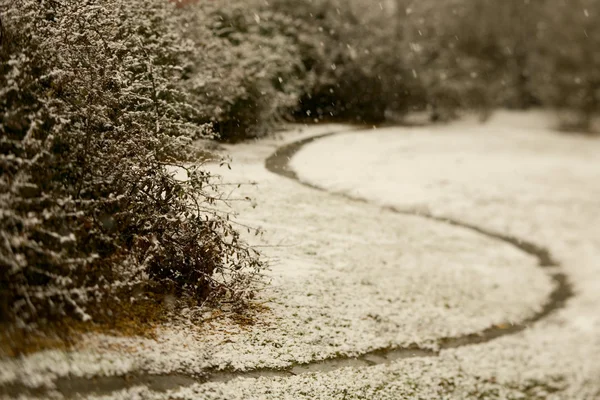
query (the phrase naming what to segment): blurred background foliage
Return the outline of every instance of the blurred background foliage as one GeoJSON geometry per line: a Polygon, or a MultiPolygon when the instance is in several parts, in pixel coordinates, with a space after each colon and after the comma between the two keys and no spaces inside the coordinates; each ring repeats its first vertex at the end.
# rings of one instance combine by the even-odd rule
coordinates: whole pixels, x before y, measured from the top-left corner
{"type": "Polygon", "coordinates": [[[195,89],[202,107],[206,107],[206,120],[213,122],[224,140],[260,136],[282,118],[305,120],[340,120],[374,123],[412,111],[428,111],[432,120],[449,120],[466,110],[478,112],[484,120],[497,107],[520,109],[539,106],[570,112],[572,129],[589,130],[599,103],[600,24],[595,23],[600,13],[600,0],[450,0],[442,2],[430,0],[386,0],[379,2],[363,0],[311,0],[231,1],[218,0],[197,2],[185,5],[193,30],[206,29],[205,35],[192,35],[202,52],[196,68],[215,77],[212,82],[197,82],[195,89]]]}

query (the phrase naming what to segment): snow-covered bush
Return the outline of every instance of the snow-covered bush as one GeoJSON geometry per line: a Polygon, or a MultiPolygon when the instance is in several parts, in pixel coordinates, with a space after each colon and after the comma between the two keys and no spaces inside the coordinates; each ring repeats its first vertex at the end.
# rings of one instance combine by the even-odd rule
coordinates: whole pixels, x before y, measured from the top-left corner
{"type": "Polygon", "coordinates": [[[217,295],[239,298],[248,295],[248,282],[262,265],[255,253],[242,242],[225,215],[215,210],[215,204],[223,199],[211,176],[198,168],[188,168],[188,181],[175,180],[169,171],[174,164],[185,168],[192,154],[190,140],[208,133],[185,88],[196,48],[183,37],[184,22],[174,5],[162,0],[41,0],[2,0],[0,6],[4,26],[0,59],[0,320],[26,324],[66,315],[87,319],[102,311],[102,307],[85,307],[92,302],[149,291],[187,295],[202,301],[217,295]]]}
{"type": "Polygon", "coordinates": [[[200,56],[195,59],[191,90],[195,97],[195,107],[203,113],[204,121],[211,122],[222,140],[239,140],[263,135],[292,108],[296,105],[305,80],[298,47],[284,33],[285,27],[293,22],[290,18],[271,10],[262,2],[242,0],[231,1],[217,0],[187,6],[188,20],[188,37],[194,42],[196,53],[200,56]]]}
{"type": "Polygon", "coordinates": [[[389,12],[381,3],[358,0],[347,1],[337,0],[294,1],[290,0],[274,0],[272,4],[273,9],[293,18],[295,22],[285,34],[292,39],[301,50],[302,61],[308,76],[296,115],[300,117],[350,120],[375,122],[383,120],[386,109],[404,109],[410,88],[409,73],[406,69],[395,33],[395,26],[389,12]]]}

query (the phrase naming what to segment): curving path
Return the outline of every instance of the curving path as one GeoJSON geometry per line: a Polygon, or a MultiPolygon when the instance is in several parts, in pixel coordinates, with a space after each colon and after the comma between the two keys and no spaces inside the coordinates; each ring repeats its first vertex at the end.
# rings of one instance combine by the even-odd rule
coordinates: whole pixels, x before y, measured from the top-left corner
{"type": "MultiPolygon", "coordinates": [[[[90,394],[106,394],[137,385],[143,385],[154,391],[171,390],[200,383],[217,382],[226,382],[236,378],[285,377],[308,373],[331,371],[345,367],[366,367],[389,363],[400,359],[416,357],[434,357],[440,355],[439,351],[488,342],[497,338],[518,333],[562,307],[569,298],[573,296],[573,291],[565,274],[559,269],[560,265],[552,256],[549,250],[527,240],[491,231],[460,220],[442,217],[418,210],[402,209],[390,206],[382,206],[387,211],[399,214],[414,216],[461,228],[514,247],[536,259],[539,267],[549,269],[549,274],[555,286],[540,311],[521,322],[499,326],[492,326],[482,331],[454,337],[440,338],[438,349],[421,348],[417,345],[381,348],[363,354],[358,357],[339,356],[285,368],[264,368],[246,371],[220,370],[208,370],[203,376],[180,374],[130,374],[126,377],[101,377],[90,380],[86,378],[59,378],[56,382],[57,390],[67,397],[78,397],[90,394]]],[[[366,203],[366,200],[343,193],[329,192],[325,189],[301,180],[290,165],[290,161],[295,154],[309,144],[321,139],[342,133],[348,133],[348,128],[299,140],[280,147],[266,159],[265,166],[269,171],[314,189],[328,193],[333,196],[341,196],[352,201],[366,203]]],[[[0,386],[0,393],[28,393],[43,396],[45,390],[30,390],[21,385],[0,386]]]]}
{"type": "MultiPolygon", "coordinates": [[[[551,276],[556,286],[541,311],[521,323],[500,327],[494,326],[480,332],[463,336],[442,338],[440,349],[446,349],[486,342],[502,336],[517,333],[562,307],[569,298],[573,296],[573,292],[566,275],[562,272],[553,272],[551,276]]],[[[549,250],[522,238],[518,238],[491,231],[465,222],[450,218],[437,216],[422,210],[399,209],[392,206],[382,206],[387,210],[400,214],[411,215],[466,229],[495,240],[507,243],[536,258],[541,268],[560,267],[559,263],[554,260],[549,250]]],[[[300,140],[281,147],[270,156],[265,162],[265,166],[269,171],[296,181],[308,187],[359,202],[367,202],[367,200],[339,192],[329,192],[325,189],[300,179],[296,173],[289,164],[294,155],[309,143],[341,133],[348,133],[348,130],[332,132],[300,140]]],[[[376,352],[380,355],[387,352],[413,354],[415,348],[408,348],[404,349],[394,349],[380,350],[376,352]]],[[[420,350],[423,355],[434,355],[438,352],[420,350]]]]}

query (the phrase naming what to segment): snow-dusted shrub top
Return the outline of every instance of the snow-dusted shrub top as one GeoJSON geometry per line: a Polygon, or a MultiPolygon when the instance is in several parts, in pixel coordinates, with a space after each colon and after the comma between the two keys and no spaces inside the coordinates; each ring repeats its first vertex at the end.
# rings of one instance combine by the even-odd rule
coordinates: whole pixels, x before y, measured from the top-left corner
{"type": "Polygon", "coordinates": [[[182,37],[183,22],[174,5],[162,0],[113,0],[59,1],[16,0],[0,3],[4,29],[0,61],[0,319],[25,323],[71,314],[88,321],[93,316],[86,304],[119,295],[126,299],[141,289],[191,295],[200,300],[219,295],[242,297],[248,295],[247,285],[261,265],[256,254],[239,240],[226,215],[215,212],[214,204],[223,199],[211,176],[198,168],[187,168],[189,179],[183,182],[172,177],[167,166],[184,165],[191,157],[191,139],[208,134],[186,91],[185,73],[191,69],[193,46],[182,37]]]}
{"type": "Polygon", "coordinates": [[[236,140],[262,136],[291,109],[295,108],[305,85],[307,77],[301,61],[300,49],[284,32],[296,22],[284,14],[271,10],[269,4],[258,0],[214,0],[185,6],[185,12],[189,21],[188,36],[193,41],[197,54],[202,55],[195,60],[195,72],[190,80],[190,87],[195,96],[197,109],[204,115],[206,122],[210,122],[223,140],[236,140]]]}

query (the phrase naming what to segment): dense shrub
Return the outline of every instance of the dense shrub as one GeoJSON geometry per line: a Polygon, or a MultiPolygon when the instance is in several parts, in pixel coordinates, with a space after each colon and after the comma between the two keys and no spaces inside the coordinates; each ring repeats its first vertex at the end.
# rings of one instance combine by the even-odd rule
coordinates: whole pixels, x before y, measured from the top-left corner
{"type": "Polygon", "coordinates": [[[377,3],[356,1],[340,2],[335,0],[301,1],[278,0],[273,3],[273,9],[293,17],[298,23],[287,33],[302,50],[302,63],[312,78],[305,89],[296,113],[298,117],[342,119],[375,122],[383,120],[386,109],[407,109],[406,97],[410,96],[411,85],[400,48],[396,40],[394,26],[388,12],[377,3]]]}
{"type": "Polygon", "coordinates": [[[221,139],[232,141],[264,135],[296,105],[306,78],[300,59],[300,49],[287,36],[285,32],[287,26],[293,23],[290,18],[269,9],[261,2],[239,0],[235,1],[219,1],[203,2],[187,7],[189,22],[188,36],[194,42],[196,51],[199,56],[195,59],[193,77],[191,81],[196,107],[202,114],[205,121],[212,123],[221,139]]]}
{"type": "Polygon", "coordinates": [[[210,175],[197,168],[188,168],[189,181],[176,180],[169,171],[172,165],[184,166],[190,155],[190,140],[208,133],[198,122],[204,117],[194,108],[187,92],[185,78],[194,59],[194,47],[183,38],[183,22],[173,5],[161,0],[120,0],[53,1],[15,0],[0,2],[4,31],[0,53],[0,185],[0,320],[23,324],[73,314],[86,321],[102,308],[85,308],[92,302],[151,290],[189,295],[200,301],[216,295],[244,297],[252,275],[261,265],[254,252],[242,243],[226,217],[213,209],[222,198],[210,175]]]}

